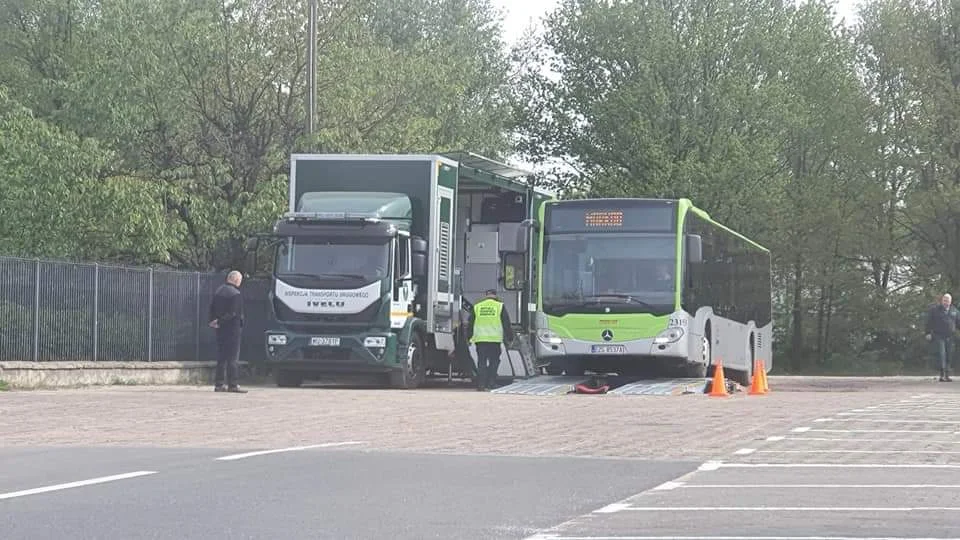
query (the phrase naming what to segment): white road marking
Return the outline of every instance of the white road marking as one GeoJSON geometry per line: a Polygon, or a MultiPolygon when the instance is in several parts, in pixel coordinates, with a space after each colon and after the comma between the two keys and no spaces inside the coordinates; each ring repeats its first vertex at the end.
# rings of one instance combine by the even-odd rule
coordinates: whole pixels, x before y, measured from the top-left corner
{"type": "Polygon", "coordinates": [[[631,535],[609,536],[571,536],[556,534],[546,534],[542,533],[527,538],[526,540],[959,540],[955,537],[944,538],[922,537],[851,537],[829,536],[637,536],[631,535]]]}
{"type": "Polygon", "coordinates": [[[326,443],[311,445],[285,448],[250,452],[225,456],[216,458],[216,460],[229,461],[270,454],[297,451],[320,448],[325,448],[363,444],[362,442],[356,441],[348,441],[344,442],[326,443]]]}
{"type": "Polygon", "coordinates": [[[838,489],[848,488],[853,489],[892,488],[915,489],[960,489],[960,484],[684,484],[677,487],[685,489],[794,489],[838,489]]]}
{"type": "Polygon", "coordinates": [[[845,453],[870,454],[944,454],[948,455],[953,454],[960,454],[960,451],[938,451],[916,450],[860,450],[852,449],[848,450],[824,449],[819,450],[762,450],[757,453],[768,453],[779,454],[783,453],[804,454],[825,454],[836,453],[840,454],[845,453]]]}
{"type": "Polygon", "coordinates": [[[885,430],[881,429],[875,430],[865,429],[861,430],[855,429],[816,429],[808,431],[831,433],[914,433],[937,434],[945,434],[956,433],[951,430],[885,430]]]}
{"type": "Polygon", "coordinates": [[[668,481],[652,489],[651,491],[663,491],[672,490],[683,486],[685,482],[668,481]]]}
{"type": "Polygon", "coordinates": [[[599,509],[593,511],[592,513],[600,514],[611,513],[615,513],[623,510],[631,506],[627,503],[619,502],[617,503],[613,503],[599,509]]]}
{"type": "MultiPolygon", "coordinates": [[[[525,540],[540,540],[558,537],[556,532],[551,532],[576,523],[587,515],[581,515],[550,528],[546,530],[525,538],[525,540]]],[[[629,500],[652,490],[647,490],[628,497],[617,502],[609,504],[590,513],[615,513],[624,510],[630,506],[629,500]]],[[[678,477],[674,480],[661,485],[672,483],[684,483],[685,479],[694,475],[696,471],[692,471],[678,477]]],[[[714,462],[706,462],[703,466],[714,462]]]]}
{"type": "Polygon", "coordinates": [[[734,452],[735,455],[748,455],[755,452],[756,450],[757,449],[749,448],[743,448],[734,452]]]}
{"type": "Polygon", "coordinates": [[[825,417],[827,418],[818,418],[813,421],[815,422],[824,422],[833,421],[833,419],[829,417],[825,417]]]}
{"type": "Polygon", "coordinates": [[[801,512],[811,511],[816,512],[905,512],[928,511],[960,511],[960,507],[784,507],[762,506],[722,507],[698,507],[694,506],[684,507],[635,507],[631,506],[622,510],[628,511],[649,512],[670,512],[693,511],[700,512],[723,511],[756,511],[801,512]]]}
{"type": "Polygon", "coordinates": [[[853,463],[844,464],[842,463],[716,463],[715,469],[699,469],[702,470],[715,470],[721,468],[869,468],[882,469],[886,468],[895,469],[899,468],[908,469],[918,468],[921,469],[960,469],[960,464],[956,465],[942,464],[875,464],[853,463]]]}
{"type": "Polygon", "coordinates": [[[905,419],[897,418],[889,419],[867,418],[854,418],[847,417],[843,418],[816,420],[819,421],[847,422],[863,422],[886,423],[919,423],[942,424],[960,424],[960,420],[938,420],[916,419],[905,419]]]}
{"type": "Polygon", "coordinates": [[[699,466],[697,470],[700,471],[714,471],[720,468],[724,464],[719,461],[707,461],[699,466]]]}
{"type": "Polygon", "coordinates": [[[907,421],[921,421],[931,419],[937,420],[940,419],[955,418],[956,412],[960,412],[960,408],[952,414],[938,414],[910,415],[904,416],[903,411],[890,413],[837,413],[844,416],[843,421],[856,421],[852,419],[861,418],[892,417],[904,418],[907,421]]]}
{"type": "Polygon", "coordinates": [[[792,432],[799,433],[810,431],[812,429],[809,427],[797,427],[792,430],[792,432]]]}
{"type": "Polygon", "coordinates": [[[31,495],[56,491],[93,485],[156,474],[156,471],[137,471],[128,473],[101,477],[66,483],[0,494],[0,500],[9,499],[31,495]]]}
{"type": "Polygon", "coordinates": [[[843,442],[881,442],[904,443],[944,444],[960,444],[960,440],[915,439],[894,439],[872,438],[846,438],[836,437],[832,438],[824,437],[788,437],[775,440],[800,441],[820,441],[843,442]]]}
{"type": "MultiPolygon", "coordinates": [[[[771,436],[766,439],[767,441],[771,441],[772,442],[786,440],[787,438],[783,436],[771,436]]],[[[795,439],[799,440],[800,438],[795,439]]],[[[790,439],[793,440],[795,440],[794,439],[790,439]]]]}

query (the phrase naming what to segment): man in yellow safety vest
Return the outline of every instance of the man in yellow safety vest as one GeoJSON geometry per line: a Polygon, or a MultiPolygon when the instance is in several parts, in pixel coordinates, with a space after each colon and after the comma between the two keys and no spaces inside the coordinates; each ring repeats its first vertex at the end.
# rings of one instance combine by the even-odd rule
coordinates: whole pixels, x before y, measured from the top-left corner
{"type": "Polygon", "coordinates": [[[495,383],[500,360],[501,349],[505,336],[509,344],[514,338],[508,313],[503,309],[504,304],[496,298],[496,290],[490,289],[485,292],[485,297],[473,306],[473,312],[469,322],[469,328],[470,342],[476,345],[477,359],[477,390],[481,391],[493,388],[495,383]]]}

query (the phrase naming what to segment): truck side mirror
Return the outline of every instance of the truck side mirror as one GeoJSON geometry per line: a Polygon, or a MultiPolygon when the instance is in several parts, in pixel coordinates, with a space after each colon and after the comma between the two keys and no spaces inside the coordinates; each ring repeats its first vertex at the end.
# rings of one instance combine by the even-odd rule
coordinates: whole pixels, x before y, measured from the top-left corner
{"type": "Polygon", "coordinates": [[[698,264],[703,262],[702,243],[701,235],[689,234],[686,237],[686,254],[688,263],[698,264]]]}
{"type": "Polygon", "coordinates": [[[426,253],[418,252],[413,252],[411,255],[411,271],[412,277],[416,279],[425,277],[427,273],[427,258],[426,253]]]}
{"type": "Polygon", "coordinates": [[[530,248],[530,230],[536,230],[536,221],[533,219],[526,219],[520,223],[520,226],[517,232],[517,241],[518,251],[522,253],[527,253],[530,248]]]}
{"type": "Polygon", "coordinates": [[[418,253],[426,255],[428,250],[428,246],[427,241],[420,237],[416,236],[412,236],[410,239],[411,253],[414,254],[418,254],[418,253]]]}

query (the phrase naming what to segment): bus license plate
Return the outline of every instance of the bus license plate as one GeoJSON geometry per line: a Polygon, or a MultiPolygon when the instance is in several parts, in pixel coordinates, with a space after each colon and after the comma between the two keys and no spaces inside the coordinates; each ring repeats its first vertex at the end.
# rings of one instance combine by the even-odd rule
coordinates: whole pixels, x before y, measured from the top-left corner
{"type": "Polygon", "coordinates": [[[310,346],[340,346],[340,337],[311,337],[310,342],[310,346]]]}
{"type": "Polygon", "coordinates": [[[603,353],[607,354],[614,353],[625,353],[627,348],[623,345],[592,345],[592,353],[603,353]]]}

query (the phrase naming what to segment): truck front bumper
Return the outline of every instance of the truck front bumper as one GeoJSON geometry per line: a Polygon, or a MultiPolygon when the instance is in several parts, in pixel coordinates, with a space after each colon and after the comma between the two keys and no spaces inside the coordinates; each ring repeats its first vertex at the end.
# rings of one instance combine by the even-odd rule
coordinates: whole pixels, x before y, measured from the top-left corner
{"type": "Polygon", "coordinates": [[[387,331],[353,333],[331,332],[321,330],[309,334],[287,331],[268,331],[265,336],[266,362],[272,366],[308,370],[314,372],[343,373],[385,373],[401,368],[396,359],[397,335],[387,331]]]}

